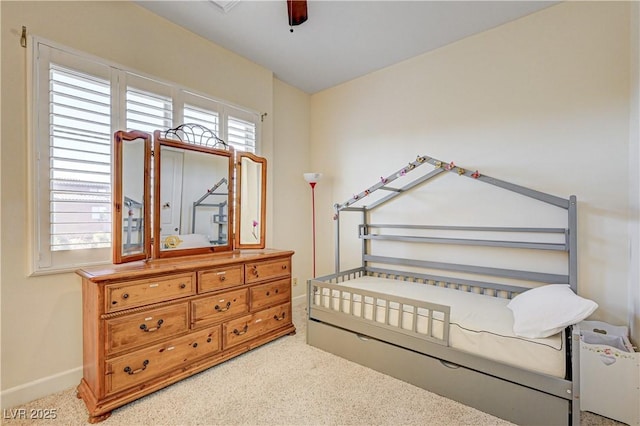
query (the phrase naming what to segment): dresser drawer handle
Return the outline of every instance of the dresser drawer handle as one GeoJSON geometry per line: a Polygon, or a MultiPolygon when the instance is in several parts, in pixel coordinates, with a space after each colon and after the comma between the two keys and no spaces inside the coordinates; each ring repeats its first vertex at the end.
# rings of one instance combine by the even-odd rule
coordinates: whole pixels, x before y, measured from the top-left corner
{"type": "Polygon", "coordinates": [[[243,331],[240,331],[236,329],[233,330],[233,334],[237,335],[238,336],[242,335],[246,333],[247,333],[248,329],[248,325],[245,325],[242,330],[243,331]]]}
{"type": "Polygon", "coordinates": [[[161,319],[160,318],[157,322],[157,326],[152,328],[147,328],[147,325],[145,324],[141,324],[139,328],[145,332],[154,332],[160,329],[164,321],[161,319]]]}
{"type": "Polygon", "coordinates": [[[181,283],[179,287],[181,288],[179,289],[184,289],[186,288],[186,284],[185,283],[181,283]]]}
{"type": "Polygon", "coordinates": [[[231,305],[231,303],[230,301],[226,303],[225,307],[222,307],[222,308],[218,305],[217,305],[213,308],[218,312],[225,312],[229,310],[231,305]]]}
{"type": "Polygon", "coordinates": [[[226,276],[222,275],[219,276],[220,281],[224,281],[226,280],[226,276]]]}
{"type": "Polygon", "coordinates": [[[131,367],[128,366],[124,368],[124,372],[128,373],[130,375],[138,374],[146,369],[149,363],[149,360],[145,360],[144,362],[143,360],[143,366],[140,368],[136,370],[132,370],[131,367]]]}
{"type": "Polygon", "coordinates": [[[129,298],[129,294],[128,293],[124,293],[123,295],[122,293],[122,298],[126,300],[127,299],[129,298]]]}
{"type": "Polygon", "coordinates": [[[287,313],[283,312],[280,317],[278,315],[274,315],[273,319],[274,318],[277,321],[281,321],[285,319],[286,315],[286,314],[287,313]]]}
{"type": "Polygon", "coordinates": [[[287,269],[287,265],[285,264],[283,264],[282,267],[283,270],[286,270],[287,269]]]}

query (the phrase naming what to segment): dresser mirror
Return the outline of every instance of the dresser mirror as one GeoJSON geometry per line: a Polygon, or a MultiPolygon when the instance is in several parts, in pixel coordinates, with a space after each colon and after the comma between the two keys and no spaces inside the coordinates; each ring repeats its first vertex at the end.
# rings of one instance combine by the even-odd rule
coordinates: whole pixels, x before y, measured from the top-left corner
{"type": "Polygon", "coordinates": [[[228,184],[232,182],[234,150],[221,141],[198,137],[194,140],[181,138],[177,140],[171,138],[172,134],[156,131],[154,135],[154,151],[160,154],[155,156],[154,175],[156,181],[154,197],[154,245],[154,257],[161,258],[232,250],[232,241],[229,235],[230,218],[233,217],[233,185],[228,184]]]}
{"type": "Polygon", "coordinates": [[[151,138],[149,134],[135,131],[131,132],[117,131],[114,137],[114,163],[115,167],[113,197],[113,255],[114,263],[120,263],[148,258],[151,253],[151,240],[150,223],[148,219],[150,211],[150,196],[149,192],[150,184],[151,138]]]}
{"type": "Polygon", "coordinates": [[[237,205],[236,236],[236,246],[243,248],[265,248],[265,215],[266,193],[266,159],[249,153],[239,153],[237,165],[237,181],[240,200],[237,205]]]}
{"type": "Polygon", "coordinates": [[[150,135],[142,132],[116,132],[114,143],[115,175],[114,198],[120,202],[114,204],[114,264],[136,260],[223,252],[243,248],[265,248],[266,174],[266,159],[250,153],[238,153],[209,130],[199,125],[186,124],[166,131],[155,131],[152,145],[150,135]],[[151,167],[151,148],[153,144],[153,167],[151,167]]]}

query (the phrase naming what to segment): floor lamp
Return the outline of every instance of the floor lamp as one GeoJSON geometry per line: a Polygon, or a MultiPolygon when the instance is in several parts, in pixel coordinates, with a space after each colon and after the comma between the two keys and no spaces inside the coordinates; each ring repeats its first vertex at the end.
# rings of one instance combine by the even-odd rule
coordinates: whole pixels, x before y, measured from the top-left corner
{"type": "Polygon", "coordinates": [[[313,278],[317,277],[316,276],[316,240],[315,217],[315,185],[322,177],[322,173],[304,173],[304,179],[310,184],[312,193],[312,221],[313,243],[313,278]]]}

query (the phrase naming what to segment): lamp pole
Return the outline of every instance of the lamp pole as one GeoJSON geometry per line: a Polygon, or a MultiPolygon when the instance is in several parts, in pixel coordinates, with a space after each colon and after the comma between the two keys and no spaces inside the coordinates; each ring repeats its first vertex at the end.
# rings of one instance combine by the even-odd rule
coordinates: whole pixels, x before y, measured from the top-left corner
{"type": "Polygon", "coordinates": [[[316,235],[315,212],[315,186],[322,176],[322,173],[304,173],[304,177],[306,181],[310,184],[312,195],[312,242],[313,264],[313,278],[317,277],[316,276],[316,235]]]}

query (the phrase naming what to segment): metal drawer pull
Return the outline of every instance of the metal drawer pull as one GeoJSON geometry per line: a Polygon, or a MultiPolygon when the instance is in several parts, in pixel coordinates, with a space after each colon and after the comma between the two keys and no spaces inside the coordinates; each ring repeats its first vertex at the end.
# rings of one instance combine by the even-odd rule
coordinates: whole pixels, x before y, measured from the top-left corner
{"type": "Polygon", "coordinates": [[[226,280],[226,276],[222,275],[219,277],[220,281],[224,281],[226,280]]]}
{"type": "Polygon", "coordinates": [[[441,360],[439,360],[442,365],[448,368],[452,369],[456,369],[461,368],[461,366],[457,364],[456,364],[441,360]]]}
{"type": "Polygon", "coordinates": [[[160,318],[157,322],[157,326],[152,328],[147,328],[147,325],[145,324],[141,324],[139,328],[145,332],[154,332],[160,329],[164,321],[161,319],[160,318]]]}
{"type": "Polygon", "coordinates": [[[240,331],[236,329],[233,330],[233,334],[237,335],[238,336],[242,335],[246,333],[247,333],[248,329],[248,325],[245,325],[242,331],[240,331]]]}
{"type": "Polygon", "coordinates": [[[185,283],[181,283],[179,287],[181,288],[179,289],[184,289],[186,288],[186,284],[185,283]]]}
{"type": "Polygon", "coordinates": [[[273,318],[278,321],[281,321],[285,319],[286,315],[286,314],[284,311],[280,317],[277,316],[279,315],[274,315],[274,317],[273,318]]]}
{"type": "Polygon", "coordinates": [[[143,360],[143,366],[140,368],[136,370],[132,370],[131,367],[128,366],[124,368],[124,372],[128,373],[130,375],[138,374],[146,369],[149,363],[149,360],[145,360],[144,362],[143,360]]]}
{"type": "Polygon", "coordinates": [[[122,293],[122,298],[126,300],[127,299],[129,298],[129,294],[128,293],[124,293],[123,295],[122,293]]]}
{"type": "Polygon", "coordinates": [[[260,276],[258,274],[257,266],[255,265],[253,265],[251,272],[251,274],[255,276],[256,277],[260,276]]]}
{"type": "Polygon", "coordinates": [[[286,270],[287,269],[287,265],[285,264],[283,264],[282,267],[283,270],[286,270]]]}
{"type": "Polygon", "coordinates": [[[218,312],[224,312],[229,310],[231,305],[231,303],[230,301],[226,303],[225,307],[222,308],[218,305],[217,305],[213,308],[218,312]]]}

